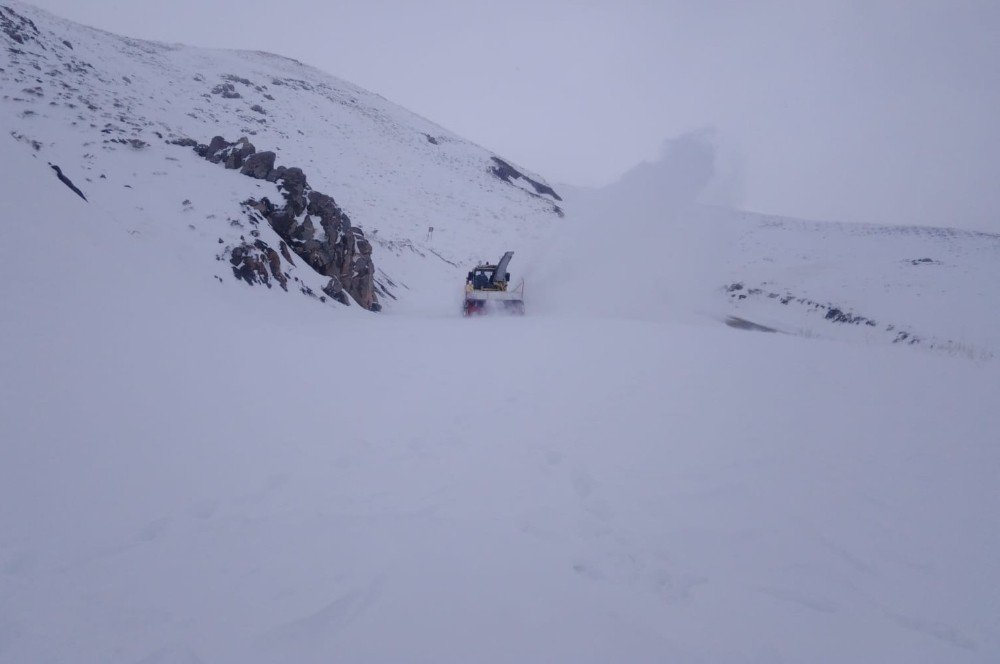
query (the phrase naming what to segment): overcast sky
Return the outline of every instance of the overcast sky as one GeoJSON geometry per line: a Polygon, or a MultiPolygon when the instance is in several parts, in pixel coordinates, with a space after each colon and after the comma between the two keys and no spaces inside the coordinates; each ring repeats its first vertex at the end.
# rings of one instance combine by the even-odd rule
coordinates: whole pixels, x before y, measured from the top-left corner
{"type": "Polygon", "coordinates": [[[696,130],[712,130],[719,147],[719,169],[727,175],[724,199],[746,209],[822,219],[959,226],[1000,232],[1000,4],[996,0],[714,1],[492,0],[33,0],[35,4],[73,20],[132,36],[209,46],[268,50],[299,59],[380,94],[554,181],[591,186],[609,183],[638,162],[655,157],[663,140],[696,130]]]}

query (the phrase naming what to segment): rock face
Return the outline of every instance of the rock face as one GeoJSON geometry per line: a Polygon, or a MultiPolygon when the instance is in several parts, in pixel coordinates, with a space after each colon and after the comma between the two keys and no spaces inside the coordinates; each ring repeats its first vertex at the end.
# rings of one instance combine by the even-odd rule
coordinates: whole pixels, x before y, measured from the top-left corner
{"type": "MultiPolygon", "coordinates": [[[[494,164],[490,169],[491,173],[499,179],[513,185],[515,180],[522,180],[532,186],[534,193],[525,189],[530,194],[539,198],[548,197],[557,201],[562,201],[562,198],[550,187],[533,179],[522,173],[507,162],[495,156],[491,157],[494,164]]],[[[560,218],[564,217],[564,212],[559,206],[553,203],[551,208],[560,218]]]]}
{"type": "Polygon", "coordinates": [[[497,157],[491,157],[494,164],[491,168],[491,172],[498,178],[509,183],[517,179],[522,179],[531,185],[538,195],[547,195],[558,201],[562,201],[562,199],[552,188],[525,175],[505,161],[497,157]]]}
{"type": "MultiPolygon", "coordinates": [[[[275,152],[260,152],[244,137],[232,144],[220,136],[215,136],[208,145],[194,145],[195,151],[210,162],[223,164],[230,169],[240,169],[243,175],[276,183],[284,201],[284,205],[276,205],[267,198],[249,200],[244,203],[260,214],[283,240],[282,253],[291,262],[286,246],[319,273],[331,279],[323,291],[333,299],[346,305],[350,302],[348,295],[364,308],[373,311],[381,310],[376,290],[372,246],[360,228],[352,226],[349,218],[329,195],[313,190],[309,185],[305,173],[298,167],[275,166],[275,152]]],[[[270,284],[269,275],[285,287],[281,275],[279,254],[271,248],[254,244],[234,248],[230,259],[236,276],[250,283],[270,284]]]]}

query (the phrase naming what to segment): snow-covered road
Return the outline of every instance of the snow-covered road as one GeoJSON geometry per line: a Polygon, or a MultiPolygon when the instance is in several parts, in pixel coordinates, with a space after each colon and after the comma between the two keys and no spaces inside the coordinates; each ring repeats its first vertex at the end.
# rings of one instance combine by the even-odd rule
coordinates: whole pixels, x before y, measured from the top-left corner
{"type": "Polygon", "coordinates": [[[101,318],[80,320],[60,331],[36,329],[36,341],[4,346],[4,381],[0,518],[0,661],[217,662],[258,661],[989,661],[999,646],[995,624],[997,472],[998,381],[992,368],[900,348],[866,347],[735,330],[721,325],[552,316],[471,320],[421,317],[335,318],[276,297],[266,317],[239,300],[258,296],[249,289],[230,289],[228,306],[173,302],[169,315],[140,315],[143,299],[105,302],[101,318]]]}

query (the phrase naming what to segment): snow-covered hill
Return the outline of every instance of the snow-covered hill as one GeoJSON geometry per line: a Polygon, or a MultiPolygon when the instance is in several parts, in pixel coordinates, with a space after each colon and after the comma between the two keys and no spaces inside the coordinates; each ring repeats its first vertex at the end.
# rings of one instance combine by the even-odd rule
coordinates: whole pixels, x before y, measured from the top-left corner
{"type": "MultiPolygon", "coordinates": [[[[151,45],[76,26],[19,3],[5,2],[0,14],[3,144],[0,186],[0,662],[222,663],[235,662],[665,662],[993,662],[1000,649],[995,590],[999,583],[1000,372],[996,372],[997,237],[951,231],[817,224],[721,210],[697,203],[712,162],[671,151],[602,192],[567,192],[565,205],[521,179],[508,183],[495,156],[362,90],[275,56],[151,45]],[[280,196],[275,183],[242,175],[165,141],[187,136],[205,144],[216,133],[232,141],[244,134],[333,198],[372,241],[374,262],[394,295],[380,315],[238,280],[219,252],[250,237],[281,245],[268,223],[251,223],[240,201],[280,196]],[[528,317],[461,320],[454,299],[468,262],[511,248],[528,280],[528,317]],[[85,201],[56,178],[51,161],[88,197],[85,201]],[[894,342],[902,330],[921,340],[894,342]],[[747,332],[756,325],[788,334],[747,332]]],[[[326,281],[294,256],[288,273],[317,294],[326,281]]]]}
{"type": "MultiPolygon", "coordinates": [[[[186,244],[204,256],[206,284],[218,270],[216,238],[234,246],[249,229],[239,203],[249,197],[280,199],[276,184],[244,181],[234,172],[205,166],[190,149],[168,143],[184,138],[206,144],[217,134],[231,141],[248,136],[257,149],[276,152],[278,165],[301,167],[313,189],[331,195],[375,246],[374,259],[387,289],[406,292],[407,260],[429,257],[450,274],[463,274],[454,264],[467,264],[537,238],[561,217],[558,194],[539,178],[372,93],[288,59],[262,52],[216,51],[132,40],[76,25],[15,1],[2,9],[4,40],[0,72],[3,95],[0,105],[8,150],[34,151],[37,157],[59,166],[94,204],[136,236],[162,235],[165,226],[191,229],[186,244]]],[[[265,223],[258,231],[271,247],[279,242],[265,223]]],[[[300,275],[317,294],[326,280],[300,275]]],[[[418,274],[434,271],[421,260],[418,274]]]]}

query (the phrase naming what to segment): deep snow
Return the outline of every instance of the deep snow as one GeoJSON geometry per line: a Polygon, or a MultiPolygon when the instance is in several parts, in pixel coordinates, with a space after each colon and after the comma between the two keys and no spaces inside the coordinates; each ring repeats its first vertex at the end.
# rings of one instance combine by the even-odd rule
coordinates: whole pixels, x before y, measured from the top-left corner
{"type": "Polygon", "coordinates": [[[5,136],[0,219],[0,662],[88,661],[125,663],[399,661],[992,662],[1000,650],[996,587],[1000,586],[1000,510],[995,308],[995,239],[774,220],[698,206],[697,193],[711,175],[678,181],[675,151],[609,190],[574,196],[566,222],[521,238],[536,199],[528,197],[516,228],[488,222],[508,205],[504,187],[456,204],[482,208],[453,240],[398,233],[418,250],[376,247],[376,263],[406,281],[399,300],[381,316],[237,283],[213,254],[216,237],[238,237],[235,203],[270,186],[208,164],[179,147],[96,150],[91,180],[70,165],[87,133],[65,128],[59,115],[23,117],[9,100],[0,106],[11,127],[50,136],[42,151],[5,136]],[[851,334],[790,305],[729,300],[721,287],[737,279],[765,282],[974,346],[982,352],[934,351],[851,334]],[[463,320],[456,315],[464,262],[517,240],[512,270],[528,277],[528,317],[463,320]],[[798,334],[750,333],[720,323],[733,312],[798,334]],[[46,161],[59,162],[92,202],[86,204],[56,179],[46,161]],[[929,253],[939,264],[902,263],[929,253]]]}

